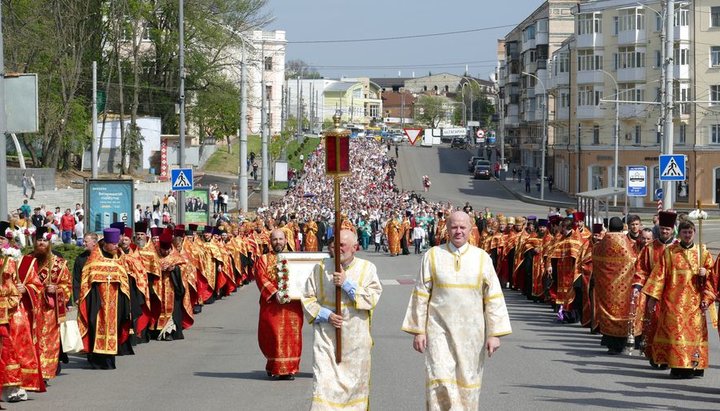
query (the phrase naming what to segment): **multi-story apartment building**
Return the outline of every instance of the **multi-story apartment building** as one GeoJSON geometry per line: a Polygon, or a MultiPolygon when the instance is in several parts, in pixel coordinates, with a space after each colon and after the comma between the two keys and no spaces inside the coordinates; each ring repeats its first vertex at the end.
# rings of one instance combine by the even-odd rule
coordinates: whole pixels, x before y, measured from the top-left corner
{"type": "MultiPolygon", "coordinates": [[[[555,140],[552,145],[556,162],[551,170],[558,188],[573,193],[613,186],[616,143],[618,151],[618,186],[624,187],[626,166],[643,165],[648,167],[648,196],[631,198],[631,206],[651,205],[657,198],[654,191],[660,187],[658,157],[663,152],[662,107],[664,48],[661,37],[664,28],[663,1],[598,0],[583,3],[574,9],[575,31],[552,56],[548,90],[556,98],[550,109],[555,140]]],[[[674,153],[687,155],[687,182],[678,182],[674,191],[677,208],[690,207],[698,200],[705,204],[720,204],[720,123],[716,109],[720,102],[720,1],[698,0],[693,2],[677,1],[672,31],[674,47],[671,63],[674,69],[673,97],[675,102],[673,113],[674,153]]]]}
{"type": "MultiPolygon", "coordinates": [[[[558,0],[547,0],[497,43],[505,49],[498,52],[499,69],[498,74],[499,93],[503,99],[503,132],[506,144],[512,147],[512,161],[526,167],[539,168],[542,162],[542,138],[545,121],[553,121],[552,116],[548,117],[547,107],[553,105],[554,96],[547,93],[546,86],[548,78],[547,63],[551,55],[573,31],[573,18],[571,11],[578,1],[558,0]]],[[[547,138],[551,148],[553,140],[553,130],[549,128],[547,138]]],[[[551,159],[552,155],[549,151],[546,158],[551,159]]]]}
{"type": "Polygon", "coordinates": [[[285,62],[286,42],[285,31],[277,30],[268,32],[257,30],[249,33],[249,56],[247,68],[248,77],[247,81],[248,89],[248,125],[250,134],[259,134],[261,121],[261,105],[262,85],[263,79],[265,84],[266,112],[266,123],[270,134],[280,134],[282,122],[281,118],[283,95],[283,87],[285,83],[285,62]]]}

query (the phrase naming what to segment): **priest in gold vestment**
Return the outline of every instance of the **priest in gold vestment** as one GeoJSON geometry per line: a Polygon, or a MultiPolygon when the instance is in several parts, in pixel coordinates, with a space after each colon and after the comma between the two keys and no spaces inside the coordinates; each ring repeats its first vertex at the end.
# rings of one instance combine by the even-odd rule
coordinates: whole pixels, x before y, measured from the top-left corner
{"type": "MultiPolygon", "coordinates": [[[[313,395],[311,410],[369,410],[369,401],[372,339],[370,333],[371,316],[383,290],[374,263],[354,257],[358,243],[356,234],[348,230],[342,230],[340,234],[340,250],[341,272],[334,272],[335,263],[333,259],[327,259],[315,267],[305,286],[302,303],[314,330],[313,354],[314,358],[313,371],[314,376],[313,395]],[[342,361],[338,364],[335,357],[336,342],[335,337],[335,328],[342,328],[342,361]],[[334,314],[336,285],[342,286],[341,315],[334,314]]],[[[330,244],[330,250],[334,250],[334,245],[330,244]]]]}
{"type": "Polygon", "coordinates": [[[511,334],[511,326],[500,284],[489,255],[483,250],[468,244],[471,221],[464,212],[454,212],[447,221],[449,242],[442,246],[435,246],[425,253],[417,282],[411,296],[402,329],[414,336],[413,349],[426,354],[426,405],[428,410],[478,410],[485,355],[490,356],[501,346],[498,337],[511,334]]]}
{"type": "Polygon", "coordinates": [[[655,364],[667,364],[671,369],[671,375],[675,378],[691,378],[702,375],[709,364],[708,335],[706,309],[715,301],[717,280],[713,271],[712,257],[703,244],[694,244],[695,228],[691,221],[681,221],[678,227],[680,242],[667,246],[658,264],[656,264],[642,291],[648,296],[647,311],[652,313],[658,301],[663,309],[659,312],[657,328],[653,340],[652,359],[655,364]],[[697,252],[701,247],[702,253],[697,252]]]}

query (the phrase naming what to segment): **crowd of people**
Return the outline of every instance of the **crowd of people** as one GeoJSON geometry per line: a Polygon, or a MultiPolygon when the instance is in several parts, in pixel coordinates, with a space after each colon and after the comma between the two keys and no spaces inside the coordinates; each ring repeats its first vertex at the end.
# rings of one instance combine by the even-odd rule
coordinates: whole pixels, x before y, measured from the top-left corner
{"type": "MultiPolygon", "coordinates": [[[[82,205],[62,213],[36,208],[30,217],[25,203],[13,220],[0,222],[0,248],[3,256],[0,289],[0,381],[5,401],[27,400],[27,391],[45,392],[46,381],[56,377],[67,358],[60,332],[68,311],[77,306],[77,323],[83,351],[92,369],[115,369],[115,356],[134,354],[138,343],[183,339],[183,331],[191,328],[204,305],[226,298],[253,280],[260,290],[259,346],[267,359],[266,371],[270,378],[290,381],[300,368],[303,315],[309,316],[315,328],[314,401],[363,405],[369,391],[369,317],[383,291],[373,264],[354,255],[374,242],[376,252],[396,256],[427,251],[402,329],[414,335],[414,349],[424,353],[431,326],[422,322],[433,297],[432,281],[455,281],[444,270],[470,270],[489,295],[501,295],[500,288],[517,290],[533,302],[549,304],[561,322],[581,324],[601,336],[609,354],[619,354],[626,348],[640,348],[655,368],[669,368],[676,379],[701,376],[708,363],[706,315],[714,315],[718,269],[704,245],[695,243],[695,226],[687,216],[662,211],[654,228],[643,228],[637,216],[616,217],[588,229],[584,214],[571,209],[542,218],[531,216],[511,217],[466,205],[429,202],[418,193],[400,190],[395,183],[397,159],[389,157],[387,148],[371,139],[351,139],[351,176],[342,179],[342,230],[339,237],[343,270],[321,264],[317,266],[299,301],[287,293],[287,263],[278,257],[283,252],[329,250],[335,238],[333,183],[326,173],[322,145],[306,159],[299,181],[281,199],[252,213],[225,215],[220,190],[207,206],[224,216],[203,227],[159,221],[152,215],[175,204],[170,199],[154,202],[149,216],[138,206],[133,227],[116,222],[104,229],[101,238],[93,232],[76,235],[83,218],[82,205]],[[330,331],[341,326],[354,338],[345,340],[354,356],[338,365],[332,353],[330,331]],[[52,250],[54,242],[74,239],[86,249],[70,267],[66,260],[52,250]],[[344,311],[341,317],[328,308],[336,286],[342,286],[344,311]],[[353,382],[344,390],[328,390],[323,380],[340,375],[353,382]],[[26,256],[20,250],[31,245],[32,249],[26,256]],[[434,258],[447,262],[436,267],[434,258]],[[466,229],[466,238],[456,234],[466,229]]],[[[470,355],[485,348],[490,354],[500,346],[494,338],[511,332],[505,306],[499,300],[484,307],[499,314],[489,334],[468,335],[463,327],[447,331],[482,340],[479,347],[459,347],[470,355]]],[[[428,387],[428,399],[443,405],[465,395],[442,384],[428,387]]],[[[428,360],[428,381],[447,380],[436,352],[428,360]]],[[[446,307],[435,314],[457,322],[456,313],[446,307]]],[[[443,291],[472,306],[475,297],[443,291]]],[[[482,362],[469,365],[481,369],[482,362]]]]}

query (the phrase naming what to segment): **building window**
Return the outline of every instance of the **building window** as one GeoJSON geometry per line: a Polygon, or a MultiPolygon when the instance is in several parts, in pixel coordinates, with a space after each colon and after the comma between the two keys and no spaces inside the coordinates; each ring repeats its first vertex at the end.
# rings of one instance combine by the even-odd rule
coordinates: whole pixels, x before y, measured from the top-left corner
{"type": "Polygon", "coordinates": [[[614,16],[613,19],[613,34],[617,36],[619,31],[619,18],[618,16],[614,16]]]}
{"type": "Polygon", "coordinates": [[[593,144],[598,145],[600,144],[600,129],[599,125],[594,125],[593,128],[593,144]]]}
{"type": "Polygon", "coordinates": [[[714,124],[710,126],[711,132],[711,141],[710,139],[711,144],[720,144],[720,124],[714,124]]]}
{"type": "Polygon", "coordinates": [[[656,14],[655,21],[655,32],[659,32],[662,31],[664,23],[663,22],[663,18],[660,14],[656,14]]]}
{"type": "Polygon", "coordinates": [[[661,144],[662,137],[662,133],[658,130],[657,132],[656,130],[656,144],[661,144]]]}
{"type": "Polygon", "coordinates": [[[265,57],[264,66],[265,70],[267,71],[271,71],[272,69],[273,64],[272,63],[272,57],[265,57]]]}
{"type": "Polygon", "coordinates": [[[661,51],[657,50],[655,52],[655,68],[659,69],[662,68],[662,55],[661,51]]]}
{"type": "Polygon", "coordinates": [[[720,104],[720,85],[711,85],[710,88],[710,105],[716,105],[720,104]]]}
{"type": "Polygon", "coordinates": [[[720,7],[711,7],[711,27],[720,27],[720,7]]]}
{"type": "Polygon", "coordinates": [[[577,35],[598,33],[602,33],[602,14],[598,13],[587,13],[585,14],[580,14],[577,18],[577,35]]]}
{"type": "Polygon", "coordinates": [[[639,8],[631,8],[633,9],[620,10],[619,15],[619,31],[645,30],[644,17],[644,10],[639,8]]]}
{"type": "Polygon", "coordinates": [[[679,136],[678,140],[679,144],[686,144],[686,140],[687,124],[683,123],[681,123],[679,127],[679,136]]]}
{"type": "Polygon", "coordinates": [[[712,46],[710,49],[710,53],[711,59],[710,64],[713,68],[714,67],[720,66],[720,46],[712,46]]]}
{"type": "Polygon", "coordinates": [[[637,48],[633,46],[628,47],[619,47],[618,52],[615,56],[615,68],[618,69],[640,68],[645,67],[645,48],[637,48]]]}
{"type": "Polygon", "coordinates": [[[641,127],[640,125],[636,125],[635,128],[635,144],[641,144],[641,127]]]}
{"type": "Polygon", "coordinates": [[[618,85],[620,90],[618,94],[619,100],[632,101],[637,102],[641,102],[645,101],[644,87],[643,89],[641,85],[630,84],[628,83],[624,84],[622,83],[618,85]]]}
{"type": "Polygon", "coordinates": [[[689,63],[689,49],[685,48],[675,48],[674,51],[673,56],[675,65],[688,65],[689,63]]]}
{"type": "Polygon", "coordinates": [[[674,26],[688,26],[689,24],[689,9],[686,7],[681,6],[675,11],[674,22],[674,26]]]}
{"type": "Polygon", "coordinates": [[[593,50],[578,50],[578,71],[583,71],[602,70],[603,66],[603,55],[596,55],[593,50]]]}
{"type": "Polygon", "coordinates": [[[266,85],[265,90],[265,96],[267,100],[272,100],[272,86],[268,85],[266,85]]]}

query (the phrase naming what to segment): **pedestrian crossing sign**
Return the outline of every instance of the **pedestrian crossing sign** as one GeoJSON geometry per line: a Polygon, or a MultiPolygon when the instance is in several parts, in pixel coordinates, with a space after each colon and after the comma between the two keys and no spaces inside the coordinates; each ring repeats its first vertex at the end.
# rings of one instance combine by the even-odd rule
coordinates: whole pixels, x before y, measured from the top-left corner
{"type": "Polygon", "coordinates": [[[193,168],[184,168],[182,169],[171,169],[171,185],[172,183],[171,191],[189,191],[193,190],[193,168]]]}
{"type": "Polygon", "coordinates": [[[659,181],[686,181],[686,155],[674,155],[659,155],[659,168],[660,172],[659,181]]]}

